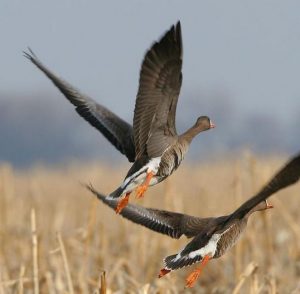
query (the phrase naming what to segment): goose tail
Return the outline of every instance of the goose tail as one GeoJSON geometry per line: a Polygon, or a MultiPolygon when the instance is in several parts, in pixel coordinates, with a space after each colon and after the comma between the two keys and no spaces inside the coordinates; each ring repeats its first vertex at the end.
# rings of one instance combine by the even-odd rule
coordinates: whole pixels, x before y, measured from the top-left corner
{"type": "Polygon", "coordinates": [[[109,200],[112,200],[118,198],[120,198],[122,195],[124,191],[124,188],[120,187],[119,186],[116,190],[111,193],[106,197],[108,201],[109,200]]]}

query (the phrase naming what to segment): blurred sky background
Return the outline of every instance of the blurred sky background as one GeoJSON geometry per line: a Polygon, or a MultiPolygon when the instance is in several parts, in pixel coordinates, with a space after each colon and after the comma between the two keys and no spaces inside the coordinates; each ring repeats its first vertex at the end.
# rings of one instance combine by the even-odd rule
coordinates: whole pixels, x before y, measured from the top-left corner
{"type": "Polygon", "coordinates": [[[73,159],[127,161],[104,138],[75,112],[73,107],[47,78],[21,54],[29,45],[44,64],[78,88],[128,121],[132,120],[141,62],[146,50],[177,20],[181,20],[184,46],[183,84],[177,110],[177,130],[182,131],[191,126],[199,115],[209,115],[218,127],[199,136],[193,142],[188,159],[200,160],[237,153],[245,148],[262,154],[277,153],[294,153],[300,149],[300,1],[255,0],[249,1],[190,1],[175,0],[150,1],[140,0],[112,1],[54,0],[50,1],[32,0],[0,0],[0,35],[1,39],[0,70],[0,161],[9,162],[18,167],[27,167],[37,162],[58,163],[73,159]]]}

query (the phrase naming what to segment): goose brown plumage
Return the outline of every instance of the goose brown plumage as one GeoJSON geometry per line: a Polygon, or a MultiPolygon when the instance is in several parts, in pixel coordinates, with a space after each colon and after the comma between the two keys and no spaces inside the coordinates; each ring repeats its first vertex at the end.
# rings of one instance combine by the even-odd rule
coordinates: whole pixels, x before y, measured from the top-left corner
{"type": "Polygon", "coordinates": [[[172,26],[158,42],[154,43],[145,56],[141,67],[139,85],[135,106],[133,124],[133,128],[127,123],[103,106],[97,103],[89,97],[82,94],[68,83],[59,78],[42,64],[29,48],[29,53],[24,52],[25,56],[47,75],[66,97],[72,103],[76,106],[76,111],[96,128],[130,160],[133,164],[129,170],[122,184],[107,197],[111,198],[121,198],[115,212],[120,212],[128,203],[130,193],[137,188],[137,198],[143,196],[148,187],[156,184],[162,181],[170,175],[177,169],[184,157],[193,138],[199,133],[215,127],[208,116],[200,116],[194,125],[181,135],[177,134],[175,122],[177,103],[182,81],[182,47],[181,26],[179,21],[176,26],[172,26]]]}
{"type": "MultiPolygon", "coordinates": [[[[193,287],[203,268],[210,259],[221,257],[224,253],[234,245],[246,227],[249,216],[254,212],[272,208],[272,205],[268,204],[267,199],[272,195],[282,189],[296,183],[300,177],[300,152],[280,169],[262,189],[254,196],[249,199],[245,202],[231,214],[219,217],[214,217],[202,218],[179,213],[162,210],[141,207],[137,205],[130,204],[122,210],[121,215],[126,218],[136,223],[144,226],[152,230],[169,236],[177,239],[184,235],[189,238],[194,237],[179,253],[168,256],[164,259],[164,265],[159,274],[159,278],[174,270],[191,265],[195,263],[201,262],[201,265],[187,277],[186,284],[187,287],[193,287]]],[[[97,198],[112,208],[117,207],[117,201],[114,199],[110,200],[90,186],[86,187],[97,196],[97,198]]]]}
{"type": "Polygon", "coordinates": [[[143,196],[148,187],[156,184],[162,181],[173,173],[177,169],[184,157],[192,140],[199,133],[215,127],[208,117],[204,116],[199,118],[194,126],[181,135],[177,135],[175,124],[176,107],[182,80],[182,42],[180,21],[176,26],[172,26],[159,41],[153,44],[146,54],[141,68],[139,86],[135,107],[133,125],[136,156],[135,162],[127,174],[121,186],[109,195],[110,199],[125,196],[119,203],[115,212],[120,212],[127,205],[130,193],[137,188],[137,198],[139,198],[143,196]]]}

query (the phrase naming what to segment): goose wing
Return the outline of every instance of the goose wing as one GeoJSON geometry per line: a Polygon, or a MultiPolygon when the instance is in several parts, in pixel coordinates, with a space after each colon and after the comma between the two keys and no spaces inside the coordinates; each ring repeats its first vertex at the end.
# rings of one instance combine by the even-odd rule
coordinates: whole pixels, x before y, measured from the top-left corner
{"type": "Polygon", "coordinates": [[[161,155],[166,148],[173,142],[173,137],[176,136],[175,119],[177,103],[182,81],[182,50],[181,27],[179,21],[176,26],[172,26],[161,39],[152,46],[146,54],[143,61],[140,73],[139,87],[135,106],[133,126],[134,132],[134,138],[136,149],[136,158],[140,158],[144,153],[153,158],[161,155]]]}
{"type": "Polygon", "coordinates": [[[119,151],[127,157],[130,162],[133,162],[135,158],[135,149],[133,137],[133,127],[123,120],[105,107],[97,103],[91,98],[83,94],[70,84],[57,76],[45,66],[42,63],[33,52],[29,48],[29,52],[24,52],[24,56],[27,58],[43,72],[75,107],[77,112],[81,116],[102,133],[119,151]]]}
{"type": "MultiPolygon", "coordinates": [[[[147,208],[132,204],[128,204],[120,213],[123,217],[135,223],[143,226],[148,228],[152,230],[169,236],[177,239],[184,235],[189,238],[196,235],[206,227],[208,223],[210,223],[213,218],[200,218],[179,213],[162,210],[147,208]]],[[[92,186],[88,185],[86,187],[100,200],[105,204],[114,209],[116,208],[118,201],[119,200],[109,199],[104,195],[95,190],[92,186]]]]}

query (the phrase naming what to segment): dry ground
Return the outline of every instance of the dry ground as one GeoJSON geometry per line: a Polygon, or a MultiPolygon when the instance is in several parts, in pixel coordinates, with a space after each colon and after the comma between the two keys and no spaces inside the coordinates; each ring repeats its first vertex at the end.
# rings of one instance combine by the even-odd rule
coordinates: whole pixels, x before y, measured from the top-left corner
{"type": "MultiPolygon", "coordinates": [[[[157,278],[164,256],[177,252],[188,241],[183,237],[179,241],[153,232],[123,219],[97,200],[80,185],[80,181],[93,183],[94,187],[105,193],[112,191],[123,178],[128,166],[113,168],[99,162],[85,165],[73,162],[65,166],[52,167],[38,166],[25,171],[14,170],[8,165],[0,165],[0,294],[13,293],[100,293],[100,277],[102,272],[106,271],[106,293],[300,293],[300,241],[299,184],[281,192],[270,199],[276,208],[266,212],[254,214],[251,218],[247,230],[237,246],[220,259],[211,261],[206,268],[196,287],[192,290],[184,290],[184,277],[194,268],[188,268],[174,272],[162,279],[157,278]]],[[[149,190],[144,200],[138,201],[132,197],[131,201],[150,207],[156,207],[201,216],[217,216],[230,212],[251,195],[288,159],[283,157],[256,158],[248,154],[237,159],[231,159],[194,166],[184,163],[175,174],[163,183],[149,190]]]]}

